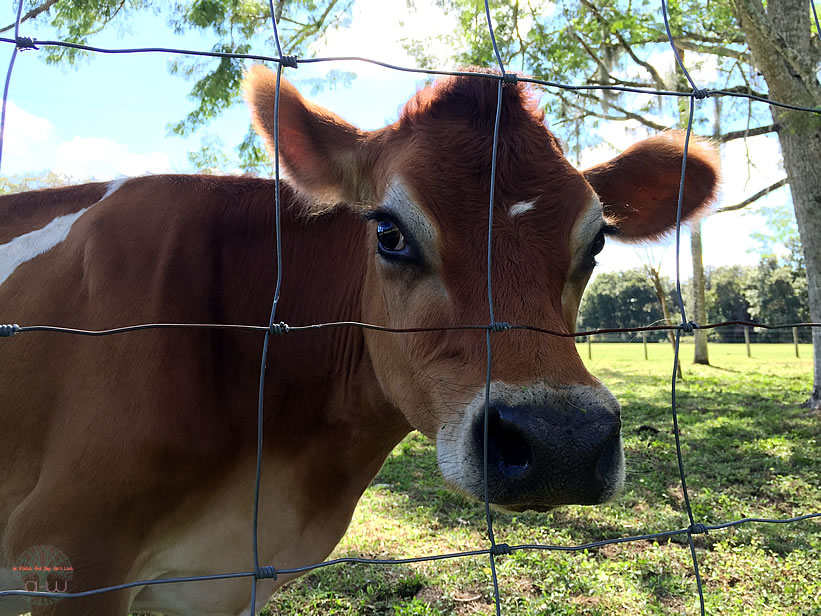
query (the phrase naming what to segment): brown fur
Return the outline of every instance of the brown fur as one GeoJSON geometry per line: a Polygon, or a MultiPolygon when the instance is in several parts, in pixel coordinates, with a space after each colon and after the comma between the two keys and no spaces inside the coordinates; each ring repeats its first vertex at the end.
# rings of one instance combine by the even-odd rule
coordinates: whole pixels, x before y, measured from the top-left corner
{"type": "MultiPolygon", "coordinates": [[[[0,342],[0,430],[6,448],[0,466],[0,568],[33,545],[53,545],[67,555],[75,568],[72,592],[148,576],[161,577],[251,569],[250,525],[256,433],[256,398],[261,336],[242,332],[163,330],[100,338],[28,333],[0,342]],[[194,557],[202,546],[212,547],[205,558],[194,557]]],[[[281,157],[294,183],[282,185],[283,287],[277,319],[295,325],[351,320],[404,328],[488,323],[485,259],[492,132],[498,90],[495,80],[455,76],[417,93],[395,124],[366,134],[307,101],[283,80],[281,95],[281,157]],[[436,231],[435,245],[419,267],[395,266],[377,255],[374,228],[355,212],[380,206],[389,185],[398,181],[436,231]]],[[[259,554],[279,569],[324,559],[342,535],[358,499],[393,446],[413,427],[433,437],[465,413],[485,383],[485,331],[398,335],[348,328],[291,333],[273,339],[267,362],[259,554]]],[[[159,176],[132,180],[80,217],[63,243],[20,266],[0,288],[0,320],[96,329],[146,322],[266,323],[276,279],[272,181],[250,178],[159,176]]],[[[569,165],[525,86],[504,87],[493,210],[493,297],[496,319],[570,332],[576,306],[562,305],[566,284],[587,278],[574,252],[593,238],[578,237],[577,221],[591,206],[594,186],[629,240],[655,236],[672,226],[676,204],[671,195],[680,142],[671,134],[582,174],[569,165]],[[511,204],[535,200],[535,208],[517,218],[507,215],[511,204]]],[[[541,398],[562,402],[568,390],[595,401],[601,386],[584,368],[572,340],[515,331],[494,336],[492,375],[499,383],[545,390],[541,398]]],[[[248,582],[198,584],[196,592],[172,586],[60,601],[51,614],[125,614],[127,609],[172,610],[178,599],[188,612],[235,614],[248,605],[248,582]]],[[[1,242],[100,200],[105,186],[92,185],[0,199],[0,212],[10,212],[1,242]]],[[[255,68],[245,89],[258,131],[272,144],[273,77],[255,68]]],[[[716,174],[709,153],[696,146],[687,180],[688,216],[712,196],[716,174]]],[[[532,488],[509,506],[543,509],[565,501],[532,488]]],[[[284,581],[259,583],[264,596],[284,581]]]]}

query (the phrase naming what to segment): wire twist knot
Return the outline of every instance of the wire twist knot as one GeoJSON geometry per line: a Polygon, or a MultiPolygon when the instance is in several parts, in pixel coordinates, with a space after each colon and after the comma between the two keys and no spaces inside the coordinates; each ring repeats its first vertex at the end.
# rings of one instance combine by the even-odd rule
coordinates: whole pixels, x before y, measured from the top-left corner
{"type": "Polygon", "coordinates": [[[281,321],[282,322],[271,324],[268,330],[271,335],[282,335],[289,332],[289,327],[286,323],[281,321]]]}
{"type": "Polygon", "coordinates": [[[0,326],[0,337],[10,337],[17,333],[20,330],[20,326],[16,324],[5,324],[0,326]]]}
{"type": "Polygon", "coordinates": [[[21,37],[17,36],[15,40],[16,47],[20,50],[29,50],[27,49],[38,50],[36,43],[34,39],[27,37],[21,37]]]}
{"type": "Polygon", "coordinates": [[[703,524],[698,523],[690,526],[688,530],[690,534],[708,534],[708,528],[703,524]]]}
{"type": "Polygon", "coordinates": [[[690,322],[683,323],[679,326],[682,331],[686,333],[691,333],[695,330],[701,328],[697,323],[693,321],[688,321],[690,322]]]}
{"type": "Polygon", "coordinates": [[[495,332],[500,332],[509,330],[513,327],[509,323],[505,322],[494,322],[490,325],[490,329],[495,332]]]}
{"type": "Polygon", "coordinates": [[[298,55],[284,55],[280,57],[279,61],[282,67],[291,68],[298,68],[298,55]]]}
{"type": "Polygon", "coordinates": [[[256,569],[254,573],[255,579],[277,579],[277,573],[276,569],[272,566],[263,566],[256,569]]]}
{"type": "Polygon", "coordinates": [[[709,91],[706,89],[693,88],[692,95],[697,99],[701,100],[709,97],[709,91]]]}
{"type": "Polygon", "coordinates": [[[516,85],[518,82],[518,78],[516,74],[512,73],[504,72],[502,75],[502,81],[504,85],[516,85]]]}
{"type": "Polygon", "coordinates": [[[498,544],[494,544],[490,549],[490,553],[494,556],[504,555],[508,555],[512,554],[512,550],[508,544],[504,543],[500,543],[498,544]]]}

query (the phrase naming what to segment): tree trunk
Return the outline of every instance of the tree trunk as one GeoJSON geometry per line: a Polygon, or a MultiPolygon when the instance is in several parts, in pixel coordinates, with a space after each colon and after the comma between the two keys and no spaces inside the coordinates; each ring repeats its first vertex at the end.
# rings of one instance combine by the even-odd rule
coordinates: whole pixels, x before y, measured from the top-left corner
{"type": "MultiPolygon", "coordinates": [[[[667,296],[660,278],[659,271],[653,266],[645,264],[645,269],[653,285],[654,291],[661,306],[665,324],[669,325],[673,324],[667,305],[667,296]]],[[[683,374],[681,366],[680,356],[676,364],[677,380],[683,380],[683,374]]],[[[675,353],[676,342],[675,341],[675,336],[672,330],[668,330],[667,334],[675,353]]]]}
{"type": "MultiPolygon", "coordinates": [[[[706,324],[705,291],[701,235],[701,222],[697,220],[691,224],[691,257],[693,274],[691,283],[692,287],[692,306],[690,318],[699,324],[706,324]]],[[[694,334],[694,363],[708,365],[707,331],[695,329],[694,334]]],[[[689,100],[681,96],[678,100],[679,122],[679,128],[684,129],[689,125],[689,100]]],[[[675,68],[673,89],[683,91],[687,89],[688,85],[686,78],[680,68],[675,68]]],[[[685,59],[685,50],[681,48],[676,49],[683,63],[685,59]]]]}
{"type": "MultiPolygon", "coordinates": [[[[810,16],[805,0],[789,0],[769,1],[766,14],[760,0],[733,0],[735,11],[745,33],[756,64],[767,83],[770,97],[775,100],[805,107],[821,107],[821,89],[814,68],[819,60],[811,42],[810,16]]],[[[821,322],[821,165],[821,117],[817,114],[787,110],[772,107],[773,118],[780,126],[778,133],[785,167],[788,177],[807,270],[809,302],[811,321],[821,322]]],[[[813,328],[814,374],[813,386],[806,406],[821,411],[821,330],[813,328]]]]}
{"type": "MultiPolygon", "coordinates": [[[[705,285],[702,253],[701,230],[701,221],[696,221],[691,224],[691,252],[693,272],[692,281],[692,305],[693,318],[697,324],[704,325],[706,321],[705,285]]],[[[707,338],[707,330],[694,329],[694,364],[709,365],[707,338]]]]}

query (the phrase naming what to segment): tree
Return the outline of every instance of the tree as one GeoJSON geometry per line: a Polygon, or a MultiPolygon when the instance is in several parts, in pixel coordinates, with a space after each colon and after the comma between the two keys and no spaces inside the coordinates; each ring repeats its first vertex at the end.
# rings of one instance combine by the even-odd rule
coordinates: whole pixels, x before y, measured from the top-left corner
{"type": "Polygon", "coordinates": [[[16,176],[12,177],[4,176],[0,176],[0,194],[10,194],[46,188],[56,187],[68,185],[72,183],[72,179],[68,177],[52,172],[48,172],[43,174],[26,176],[16,176]]]}
{"type": "MultiPolygon", "coordinates": [[[[755,268],[738,265],[709,268],[706,272],[705,288],[706,286],[705,300],[706,318],[711,323],[727,321],[751,321],[750,304],[747,298],[748,290],[755,275],[755,268]]],[[[743,332],[743,326],[735,326],[731,328],[727,327],[713,330],[712,334],[719,342],[738,342],[743,332]]]]}
{"type": "MultiPolygon", "coordinates": [[[[561,2],[490,2],[501,57],[509,70],[522,70],[558,83],[654,88],[690,92],[661,62],[663,48],[669,56],[669,44],[656,2],[616,0],[568,0],[561,2]]],[[[818,81],[821,40],[811,30],[809,6],[805,0],[781,0],[764,4],[761,0],[681,0],[670,4],[670,23],[678,50],[687,50],[689,69],[698,77],[698,68],[709,68],[716,75],[712,83],[697,83],[701,87],[744,93],[810,108],[821,108],[821,88],[818,81]]],[[[821,322],[821,207],[821,167],[821,116],[758,105],[724,104],[720,124],[726,129],[715,136],[718,142],[771,133],[778,136],[792,193],[808,276],[811,320],[821,322]]],[[[630,99],[613,91],[556,89],[544,102],[553,127],[567,140],[570,154],[578,157],[583,148],[596,144],[594,128],[600,120],[629,121],[632,131],[662,130],[678,124],[678,107],[666,97],[634,96],[630,99]]],[[[457,16],[461,27],[447,38],[451,48],[460,49],[455,58],[462,63],[495,64],[495,57],[485,27],[484,5],[474,0],[440,0],[441,7],[457,16]]],[[[814,329],[814,383],[808,404],[821,409],[821,330],[814,329]]],[[[711,136],[711,121],[700,104],[693,122],[696,130],[711,136]]],[[[424,49],[423,45],[408,42],[410,51],[424,49]]],[[[420,52],[419,61],[432,61],[420,52]]],[[[772,186],[753,197],[768,193],[772,186]]]]}
{"type": "MultiPolygon", "coordinates": [[[[225,53],[249,53],[254,45],[274,49],[269,3],[264,0],[178,0],[174,2],[159,0],[85,0],[81,2],[60,0],[26,0],[23,20],[49,25],[57,39],[80,44],[89,44],[90,38],[104,29],[124,28],[138,11],[152,11],[166,17],[170,26],[178,33],[191,31],[210,32],[219,40],[210,51],[225,53]]],[[[176,121],[170,130],[177,135],[187,136],[206,125],[229,107],[241,101],[240,88],[243,72],[243,61],[231,58],[184,58],[172,60],[171,71],[194,82],[190,96],[196,106],[186,117],[176,121]]],[[[306,55],[310,45],[329,31],[347,23],[354,0],[277,0],[274,4],[283,55],[306,55]]],[[[242,168],[248,171],[267,171],[271,164],[251,127],[237,149],[242,168]]],[[[207,138],[203,148],[189,157],[192,163],[207,172],[222,157],[220,143],[207,138]]],[[[46,62],[74,64],[87,54],[79,50],[60,47],[44,48],[46,62]]],[[[334,73],[336,79],[350,78],[346,73],[334,73]]],[[[14,23],[0,29],[3,33],[14,28],[14,23]]]]}
{"type": "MultiPolygon", "coordinates": [[[[821,59],[821,47],[818,43],[818,36],[812,37],[807,3],[799,0],[784,0],[768,3],[766,12],[760,0],[731,0],[737,17],[746,35],[756,66],[762,73],[773,98],[801,106],[821,108],[821,85],[818,78],[818,66],[821,59]]],[[[817,166],[821,156],[821,116],[801,115],[791,110],[772,108],[773,121],[779,126],[778,132],[802,244],[807,277],[810,317],[814,322],[821,322],[821,207],[821,169],[817,166]]],[[[806,405],[815,410],[821,410],[821,330],[813,328],[814,357],[814,386],[806,405]]]]}
{"type": "MultiPolygon", "coordinates": [[[[651,283],[663,314],[663,320],[665,324],[672,325],[672,321],[668,307],[667,293],[658,268],[650,264],[645,264],[645,271],[651,283]]],[[[676,374],[678,379],[683,379],[683,375],[680,358],[676,358],[676,374]]],[[[675,354],[676,344],[676,337],[672,330],[667,330],[667,336],[673,347],[675,354]]]]}
{"type": "MultiPolygon", "coordinates": [[[[581,303],[579,315],[579,329],[620,328],[640,327],[665,322],[664,312],[654,289],[645,272],[639,269],[599,274],[590,284],[581,303]]],[[[663,340],[668,334],[662,332],[648,332],[648,338],[652,340],[663,340]]],[[[668,296],[673,284],[665,278],[661,278],[660,283],[668,296]]],[[[631,340],[635,334],[626,333],[613,336],[620,340],[631,340]]]]}
{"type": "MultiPolygon", "coordinates": [[[[807,279],[805,270],[795,271],[785,264],[779,264],[775,257],[763,257],[751,279],[746,296],[748,300],[750,314],[760,323],[779,323],[806,322],[809,317],[807,297],[807,279]]],[[[778,341],[783,339],[783,332],[776,330],[765,330],[758,335],[762,341],[778,341]]],[[[801,337],[808,338],[808,332],[798,332],[801,337]]]]}

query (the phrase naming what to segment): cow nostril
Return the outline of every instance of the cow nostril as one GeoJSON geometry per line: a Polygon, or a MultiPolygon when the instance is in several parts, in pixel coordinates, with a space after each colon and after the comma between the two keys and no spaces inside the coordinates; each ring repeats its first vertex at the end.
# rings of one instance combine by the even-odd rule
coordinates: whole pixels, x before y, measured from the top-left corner
{"type": "Polygon", "coordinates": [[[520,476],[529,468],[532,462],[532,451],[526,440],[514,424],[504,421],[498,409],[492,408],[490,412],[488,427],[488,464],[496,468],[500,473],[508,478],[520,476]]]}
{"type": "Polygon", "coordinates": [[[598,457],[596,463],[596,476],[600,480],[611,475],[614,469],[619,463],[621,449],[620,428],[620,422],[615,424],[610,432],[603,441],[598,453],[598,457]]]}

